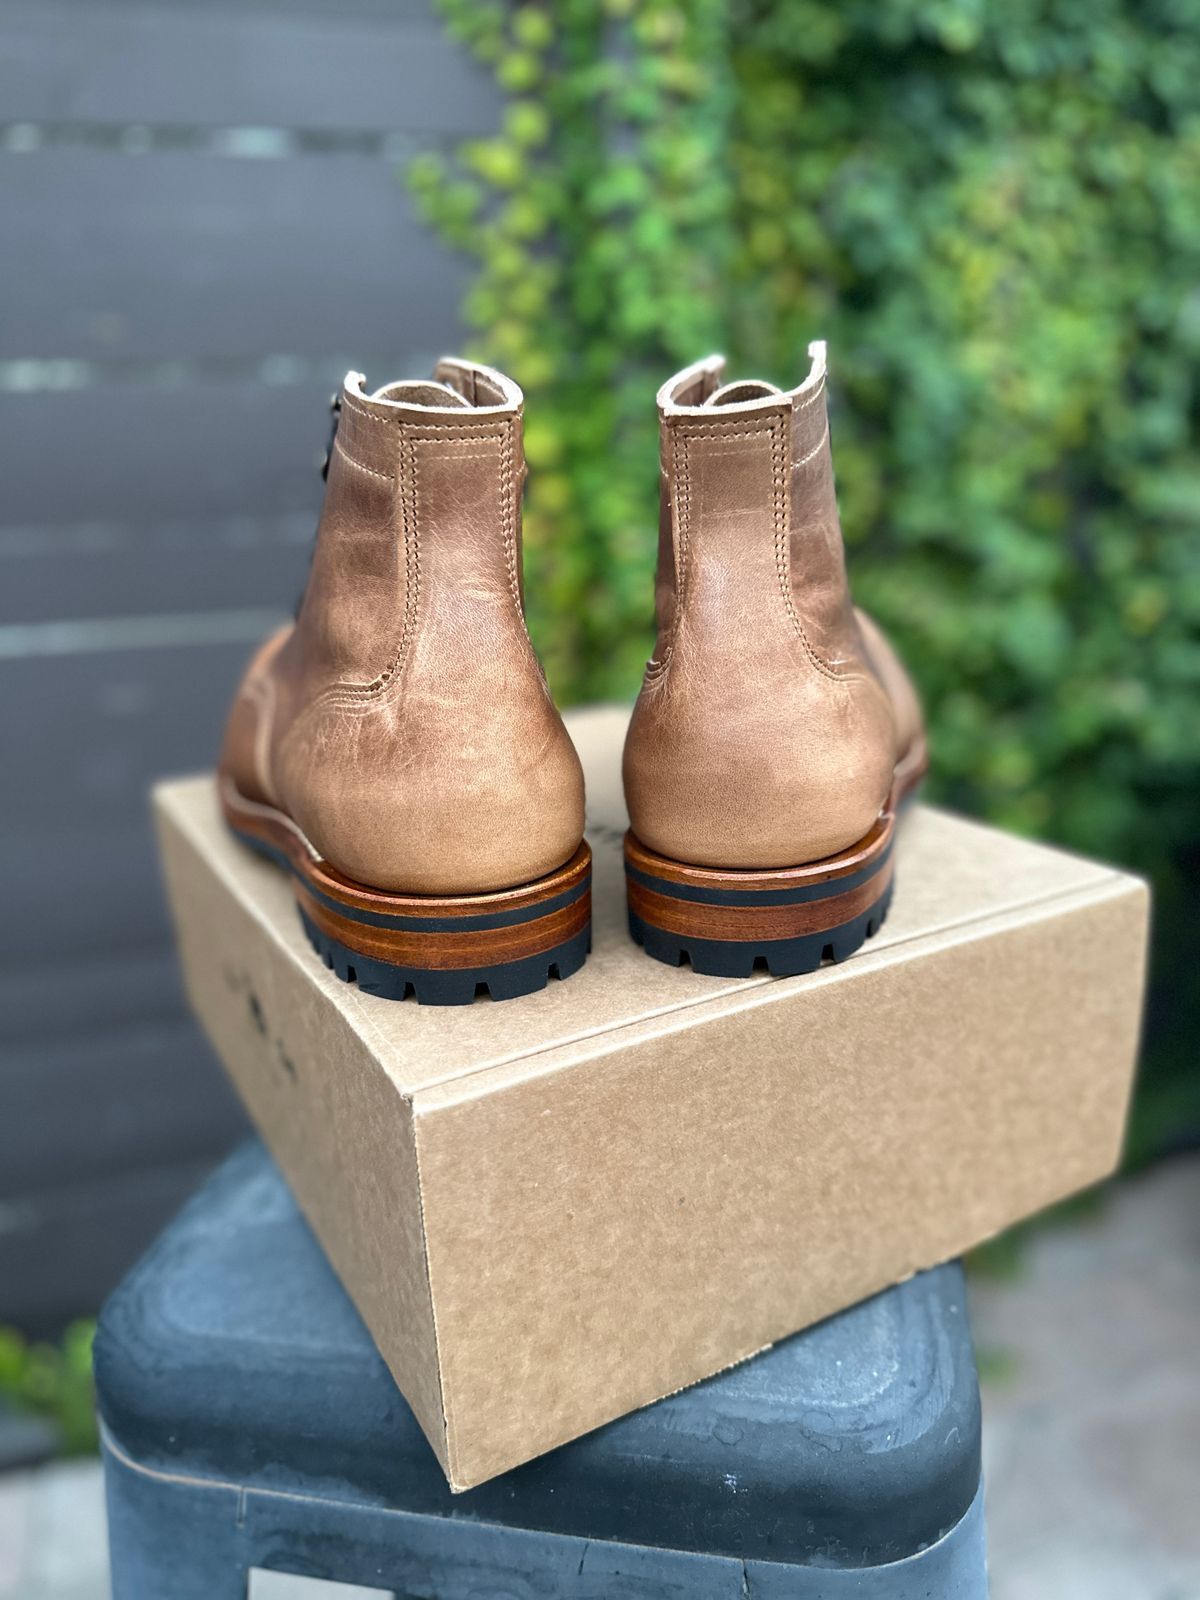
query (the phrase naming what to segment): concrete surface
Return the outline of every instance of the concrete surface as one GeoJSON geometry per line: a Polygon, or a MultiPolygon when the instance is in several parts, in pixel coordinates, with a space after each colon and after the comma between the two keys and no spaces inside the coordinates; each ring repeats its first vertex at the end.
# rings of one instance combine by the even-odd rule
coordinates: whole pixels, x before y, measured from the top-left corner
{"type": "MultiPolygon", "coordinates": [[[[985,1458],[993,1600],[1200,1600],[1200,1158],[1190,1158],[1113,1189],[1094,1218],[1052,1224],[1029,1239],[1011,1280],[975,1274],[971,1288],[972,1319],[984,1378],[985,1458]]],[[[66,1464],[0,1478],[0,1600],[103,1600],[107,1593],[102,1488],[99,1468],[91,1462],[66,1464]]],[[[344,1600],[375,1593],[265,1575],[255,1580],[248,1600],[344,1600]]]]}
{"type": "Polygon", "coordinates": [[[972,1323],[985,1381],[984,1445],[993,1600],[1200,1600],[1200,1158],[1173,1161],[1140,1180],[1113,1189],[1096,1217],[1050,1227],[1029,1239],[1015,1280],[1001,1283],[976,1275],[971,1282],[972,1323]]]}

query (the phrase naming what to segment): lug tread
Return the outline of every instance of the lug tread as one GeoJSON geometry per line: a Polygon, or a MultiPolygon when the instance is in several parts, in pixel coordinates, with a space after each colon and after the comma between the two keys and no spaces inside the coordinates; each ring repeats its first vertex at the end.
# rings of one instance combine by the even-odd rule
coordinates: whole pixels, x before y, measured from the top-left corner
{"type": "Polygon", "coordinates": [[[454,1006],[471,1004],[483,993],[495,1001],[508,1000],[545,989],[550,978],[565,979],[581,969],[591,947],[590,930],[586,928],[555,950],[490,967],[440,970],[395,966],[355,953],[326,934],[301,909],[300,916],[309,941],[326,966],[345,982],[356,983],[362,993],[391,1000],[402,1000],[413,996],[422,1005],[454,1006]]]}
{"type": "Polygon", "coordinates": [[[890,906],[892,887],[891,882],[876,904],[842,926],[790,939],[763,942],[715,941],[674,934],[651,925],[629,911],[629,934],[652,958],[675,968],[689,962],[693,971],[701,975],[743,979],[752,975],[760,962],[773,978],[811,974],[827,962],[839,963],[851,957],[882,926],[890,906]]]}

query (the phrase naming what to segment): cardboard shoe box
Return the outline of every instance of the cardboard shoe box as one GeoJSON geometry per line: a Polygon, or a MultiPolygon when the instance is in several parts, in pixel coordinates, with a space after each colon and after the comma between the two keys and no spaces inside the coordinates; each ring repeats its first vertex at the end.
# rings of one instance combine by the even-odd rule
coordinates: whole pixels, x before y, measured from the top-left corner
{"type": "Polygon", "coordinates": [[[1136,1050],[1146,949],[1147,891],[1137,878],[920,806],[901,825],[894,906],[882,931],[845,964],[787,980],[704,978],[651,961],[628,940],[624,913],[620,760],[625,713],[595,709],[569,719],[587,774],[595,879],[594,953],[581,974],[522,1000],[442,1010],[367,997],[326,970],[306,943],[286,876],[237,843],[222,827],[209,777],[165,783],[155,795],[166,874],[191,1001],[456,1489],[466,1489],[617,1416],[700,1379],[865,1296],[949,1257],[1112,1170],[1118,1157],[1136,1050]]]}

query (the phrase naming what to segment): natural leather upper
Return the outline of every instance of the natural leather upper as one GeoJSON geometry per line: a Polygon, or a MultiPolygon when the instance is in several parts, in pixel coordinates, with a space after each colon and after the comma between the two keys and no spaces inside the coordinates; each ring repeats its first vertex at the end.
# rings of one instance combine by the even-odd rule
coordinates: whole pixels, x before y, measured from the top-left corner
{"type": "Polygon", "coordinates": [[[321,856],[349,877],[373,887],[419,893],[468,893],[521,884],[557,868],[575,852],[583,833],[583,780],[578,758],[559,717],[526,632],[521,581],[522,395],[516,384],[486,367],[446,359],[429,382],[392,384],[367,396],[358,373],[346,378],[310,578],[297,622],[268,641],[251,665],[234,704],[222,757],[222,771],[242,796],[284,810],[321,856]]]}
{"type": "Polygon", "coordinates": [[[923,740],[917,698],[894,652],[877,627],[852,606],[846,577],[829,442],[824,344],[812,345],[810,375],[787,394],[758,381],[721,385],[722,360],[715,357],[684,370],[658,392],[661,433],[661,509],[656,597],[658,637],[628,733],[624,759],[626,797],[633,831],[649,847],[681,862],[734,868],[783,867],[824,859],[865,836],[889,798],[896,764],[923,740]]]}

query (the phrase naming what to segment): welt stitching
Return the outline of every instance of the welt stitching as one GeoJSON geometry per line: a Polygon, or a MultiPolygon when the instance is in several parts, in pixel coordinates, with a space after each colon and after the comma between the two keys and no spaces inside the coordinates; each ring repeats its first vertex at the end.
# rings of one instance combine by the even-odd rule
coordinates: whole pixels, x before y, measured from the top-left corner
{"type": "Polygon", "coordinates": [[[840,675],[827,665],[811,645],[795,607],[790,578],[789,540],[790,532],[788,462],[789,451],[784,429],[772,430],[773,486],[776,564],[782,595],[797,636],[813,666],[825,676],[837,680],[840,675]]]}

